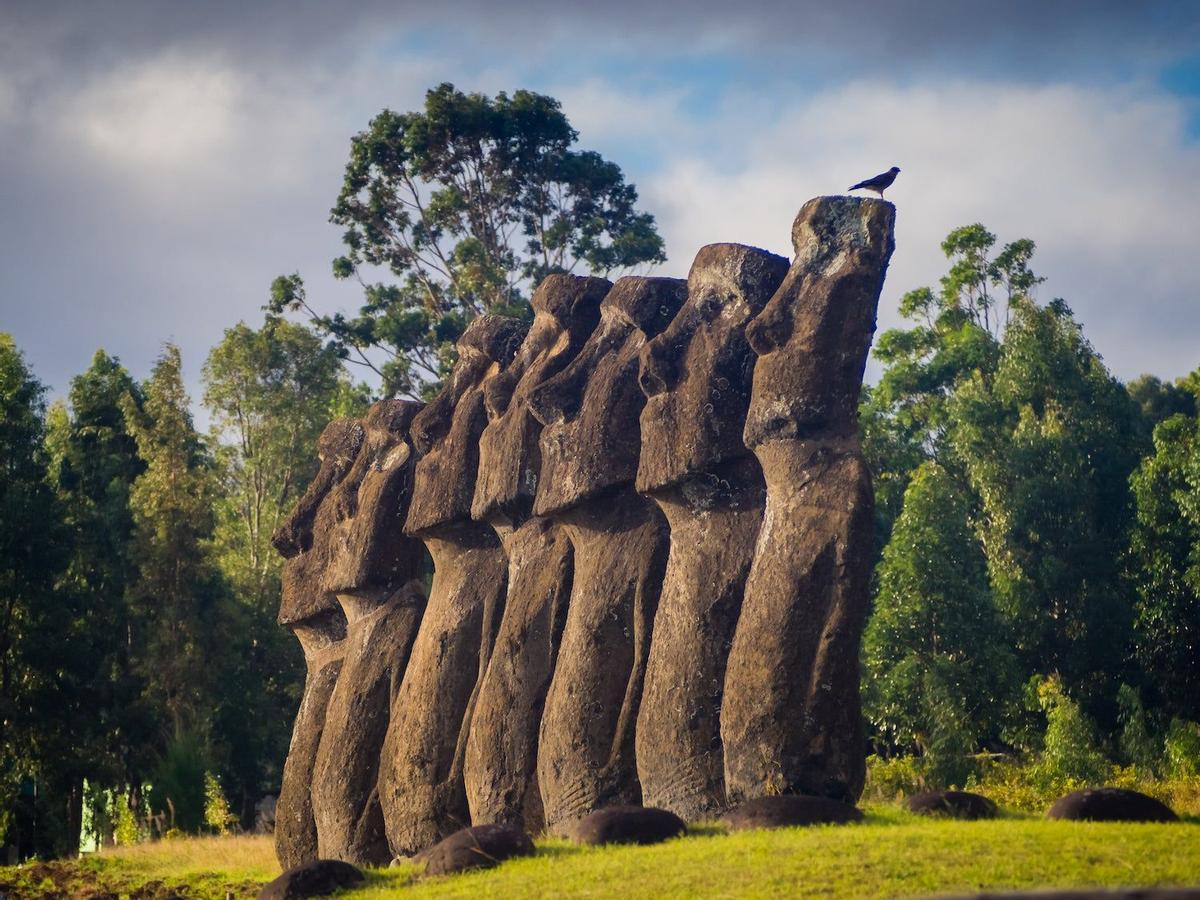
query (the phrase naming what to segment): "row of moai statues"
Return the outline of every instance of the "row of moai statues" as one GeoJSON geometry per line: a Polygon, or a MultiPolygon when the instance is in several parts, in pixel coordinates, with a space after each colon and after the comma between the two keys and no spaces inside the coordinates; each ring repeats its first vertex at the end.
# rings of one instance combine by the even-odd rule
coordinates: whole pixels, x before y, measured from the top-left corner
{"type": "Polygon", "coordinates": [[[502,822],[553,833],[598,808],[626,803],[663,807],[690,821],[710,817],[747,798],[790,792],[857,800],[865,776],[857,652],[868,601],[873,498],[858,439],[857,405],[882,284],[893,246],[894,207],[880,200],[822,196],[805,204],[793,225],[794,261],[736,243],[701,248],[687,278],[549,276],[532,296],[533,322],[486,315],[473,321],[457,344],[458,360],[443,391],[427,405],[395,399],[376,403],[362,420],[336,420],[321,437],[321,471],[275,540],[286,560],[280,622],[296,632],[309,668],[276,811],[276,849],[285,868],[320,857],[371,865],[413,854],[466,825],[502,822]],[[434,569],[427,597],[427,551],[434,569]]]}

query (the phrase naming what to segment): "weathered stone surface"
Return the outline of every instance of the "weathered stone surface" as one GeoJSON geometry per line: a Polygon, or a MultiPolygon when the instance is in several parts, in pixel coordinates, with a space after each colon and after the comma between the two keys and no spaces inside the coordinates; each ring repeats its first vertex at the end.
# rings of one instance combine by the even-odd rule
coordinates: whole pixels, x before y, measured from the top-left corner
{"type": "Polygon", "coordinates": [[[473,869],[490,868],[509,858],[534,855],[535,847],[529,834],[522,828],[509,824],[484,824],[460,830],[417,856],[417,860],[426,862],[425,875],[445,875],[473,869]]]}
{"type": "Polygon", "coordinates": [[[1109,787],[1076,791],[1068,794],[1055,801],[1047,812],[1047,818],[1067,820],[1154,822],[1170,822],[1179,820],[1177,815],[1161,801],[1136,791],[1109,787]]]}
{"type": "Polygon", "coordinates": [[[689,274],[687,301],[668,329],[643,351],[641,384],[649,395],[642,417],[643,436],[638,488],[650,492],[670,522],[671,548],[656,619],[637,731],[637,757],[644,802],[671,810],[691,820],[724,808],[725,795],[719,721],[725,665],[762,516],[765,489],[759,465],[739,439],[749,398],[754,357],[744,335],[745,324],[765,306],[787,270],[787,260],[754,248],[725,244],[702,248],[689,274]]]}
{"type": "Polygon", "coordinates": [[[746,443],[760,460],[767,486],[766,510],[727,667],[721,721],[727,793],[731,802],[772,794],[803,793],[854,801],[861,793],[865,772],[857,655],[869,598],[873,501],[870,477],[857,440],[856,406],[885,271],[893,248],[894,206],[883,201],[827,196],[806,202],[792,228],[796,257],[782,285],[745,332],[758,358],[745,430],[746,443]]]}
{"type": "Polygon", "coordinates": [[[464,772],[468,802],[474,823],[522,822],[533,831],[542,828],[542,813],[535,768],[538,727],[561,633],[571,584],[571,544],[553,520],[530,517],[542,466],[538,446],[542,423],[531,414],[528,398],[541,383],[555,375],[574,358],[598,322],[600,301],[611,285],[603,279],[556,275],[546,278],[530,300],[536,317],[524,342],[508,369],[489,381],[484,392],[489,422],[480,439],[480,462],[472,513],[493,526],[505,547],[509,562],[508,594],[496,644],[481,677],[467,750],[464,772]]]}
{"type": "Polygon", "coordinates": [[[425,603],[422,580],[426,555],[423,543],[402,533],[412,484],[412,456],[408,438],[409,425],[422,404],[390,399],[373,405],[362,422],[366,437],[354,463],[338,490],[352,495],[336,509],[347,516],[331,527],[331,556],[323,577],[325,589],[336,594],[348,622],[344,661],[329,703],[313,773],[312,794],[320,857],[365,865],[383,865],[392,858],[386,839],[377,789],[380,756],[394,697],[400,684],[425,603]]]}
{"type": "Polygon", "coordinates": [[[541,468],[539,444],[542,423],[531,414],[528,396],[570,362],[584,345],[599,320],[599,304],[612,285],[604,279],[553,274],[544,280],[531,299],[535,319],[515,358],[503,371],[488,381],[484,392],[489,422],[480,439],[479,454],[480,462],[472,509],[474,519],[493,522],[503,521],[513,526],[521,524],[531,513],[541,468]]]}
{"type": "Polygon", "coordinates": [[[258,894],[258,900],[292,900],[329,895],[341,889],[353,886],[363,881],[366,877],[354,866],[341,861],[319,859],[294,867],[290,867],[279,876],[264,886],[258,894]]]}
{"type": "Polygon", "coordinates": [[[574,577],[566,623],[544,710],[539,738],[537,772],[547,829],[553,831],[603,806],[641,803],[634,753],[635,727],[651,633],[668,547],[667,523],[655,506],[628,488],[618,488],[596,501],[580,505],[556,516],[566,530],[574,550],[574,577]]]}
{"type": "Polygon", "coordinates": [[[282,775],[281,787],[276,807],[275,830],[275,850],[281,867],[289,869],[318,859],[318,840],[311,794],[312,777],[328,704],[342,666],[344,628],[345,624],[339,610],[336,618],[292,627],[304,651],[307,672],[304,689],[282,775]]]}
{"type": "Polygon", "coordinates": [[[572,548],[563,529],[547,518],[536,517],[502,535],[509,562],[508,595],[501,624],[478,695],[466,749],[464,779],[471,820],[475,823],[516,823],[535,833],[543,829],[544,819],[536,775],[537,741],[542,712],[564,625],[572,581],[572,548]]]}
{"type": "Polygon", "coordinates": [[[434,560],[434,574],[427,605],[395,703],[381,760],[380,795],[389,845],[395,855],[411,855],[470,823],[463,780],[463,763],[477,685],[501,617],[506,589],[507,559],[493,528],[468,519],[478,463],[478,441],[487,420],[482,398],[486,383],[504,370],[518,349],[525,328],[517,321],[487,315],[473,321],[457,344],[459,357],[445,390],[412,420],[413,444],[422,455],[416,466],[406,531],[422,539],[434,560]]]}
{"type": "Polygon", "coordinates": [[[687,301],[666,329],[646,345],[641,354],[640,380],[647,399],[640,418],[642,442],[636,483],[638,491],[649,492],[664,488],[747,453],[737,424],[745,419],[755,355],[748,351],[744,330],[748,321],[762,309],[789,269],[786,259],[762,250],[737,244],[712,244],[700,249],[689,273],[687,301]]]}
{"type": "Polygon", "coordinates": [[[721,822],[731,830],[804,826],[823,824],[841,824],[861,821],[863,817],[861,811],[851,805],[827,798],[796,795],[760,797],[746,801],[733,808],[722,817],[721,822]]]}
{"type": "Polygon", "coordinates": [[[567,830],[568,837],[578,843],[588,845],[619,844],[655,844],[686,833],[686,823],[671,811],[657,808],[637,806],[616,806],[600,809],[571,824],[567,830]]]}
{"type": "Polygon", "coordinates": [[[310,788],[330,698],[335,687],[345,651],[346,618],[335,596],[325,588],[322,576],[332,557],[333,526],[340,520],[347,496],[342,486],[358,456],[365,438],[365,429],[355,420],[339,419],[327,425],[318,444],[321,468],[287,521],[271,536],[275,547],[287,558],[283,568],[279,623],[292,628],[304,651],[307,672],[304,692],[294,725],[276,810],[275,846],[280,863],[285,869],[313,861],[318,857],[318,837],[310,788]]]}
{"type": "Polygon", "coordinates": [[[911,812],[922,815],[939,816],[968,820],[996,818],[997,806],[989,799],[977,793],[948,790],[920,793],[909,796],[905,801],[905,807],[911,812]]]}
{"type": "Polygon", "coordinates": [[[539,516],[559,512],[595,497],[614,486],[630,484],[636,476],[640,450],[639,417],[647,399],[638,385],[639,355],[647,341],[665,330],[687,297],[685,280],[628,276],[619,279],[600,304],[600,322],[581,351],[563,371],[539,384],[528,397],[531,411],[544,424],[540,442],[542,468],[534,510],[539,516]]]}
{"type": "Polygon", "coordinates": [[[526,334],[527,326],[516,319],[488,315],[474,319],[457,343],[459,358],[445,387],[413,421],[411,429],[412,441],[418,455],[413,492],[405,527],[408,533],[416,535],[430,527],[469,519],[479,461],[479,437],[488,423],[484,401],[484,385],[504,370],[514,358],[526,334]]]}

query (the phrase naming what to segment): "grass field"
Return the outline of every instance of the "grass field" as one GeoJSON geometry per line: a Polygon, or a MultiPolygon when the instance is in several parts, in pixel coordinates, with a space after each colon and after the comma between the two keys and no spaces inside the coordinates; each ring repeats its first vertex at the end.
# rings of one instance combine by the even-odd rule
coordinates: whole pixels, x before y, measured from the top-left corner
{"type": "MultiPolygon", "coordinates": [[[[870,807],[865,824],[727,834],[712,826],[660,846],[583,849],[561,841],[540,841],[537,857],[512,861],[490,871],[426,880],[413,865],[369,872],[367,885],[342,896],[366,898],[400,895],[407,897],[668,897],[916,897],[1003,888],[1174,885],[1200,885],[1200,821],[1172,825],[1049,822],[1030,817],[1008,817],[989,822],[929,821],[889,807],[870,807]]],[[[252,897],[260,885],[278,873],[269,837],[186,838],[111,850],[81,860],[0,869],[0,894],[23,898],[110,895],[215,897],[252,897]]]]}

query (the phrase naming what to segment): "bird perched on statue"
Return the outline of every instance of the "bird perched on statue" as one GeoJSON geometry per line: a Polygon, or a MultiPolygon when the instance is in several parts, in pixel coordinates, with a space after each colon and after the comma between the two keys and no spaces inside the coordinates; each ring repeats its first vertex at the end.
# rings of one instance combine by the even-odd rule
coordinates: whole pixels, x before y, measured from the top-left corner
{"type": "Polygon", "coordinates": [[[902,171],[897,167],[893,166],[888,171],[853,185],[848,190],[864,189],[877,192],[882,200],[884,190],[891,186],[899,172],[902,171]]]}

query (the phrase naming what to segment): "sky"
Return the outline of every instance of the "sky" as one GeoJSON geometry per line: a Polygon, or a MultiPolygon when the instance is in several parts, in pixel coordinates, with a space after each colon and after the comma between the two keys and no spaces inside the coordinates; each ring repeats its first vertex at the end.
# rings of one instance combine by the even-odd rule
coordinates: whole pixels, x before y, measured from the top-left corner
{"type": "Polygon", "coordinates": [[[305,278],[310,302],[323,311],[356,309],[360,288],[331,278],[330,261],[341,252],[340,229],[327,223],[353,136],[381,109],[417,110],[427,89],[445,81],[488,94],[525,88],[559,98],[581,141],[620,165],[665,238],[668,260],[654,274],[684,276],[698,247],[719,240],[753,244],[790,256],[790,223],[805,199],[835,192],[895,165],[903,170],[887,197],[897,205],[897,244],[880,307],[880,329],[898,325],[897,300],[911,288],[935,284],[947,266],[938,244],[953,227],[981,221],[1003,241],[1035,239],[1040,300],[1065,297],[1110,369],[1124,380],[1146,372],[1173,379],[1200,366],[1200,301],[1193,262],[1200,251],[1200,5],[1188,2],[868,2],[860,0],[572,4],[567,2],[315,3],[308,0],[0,3],[0,331],[9,331],[52,396],[61,396],[98,347],[118,356],[136,377],[145,377],[166,340],[179,344],[194,399],[205,354],[238,320],[258,325],[273,277],[295,271],[305,278]]]}

